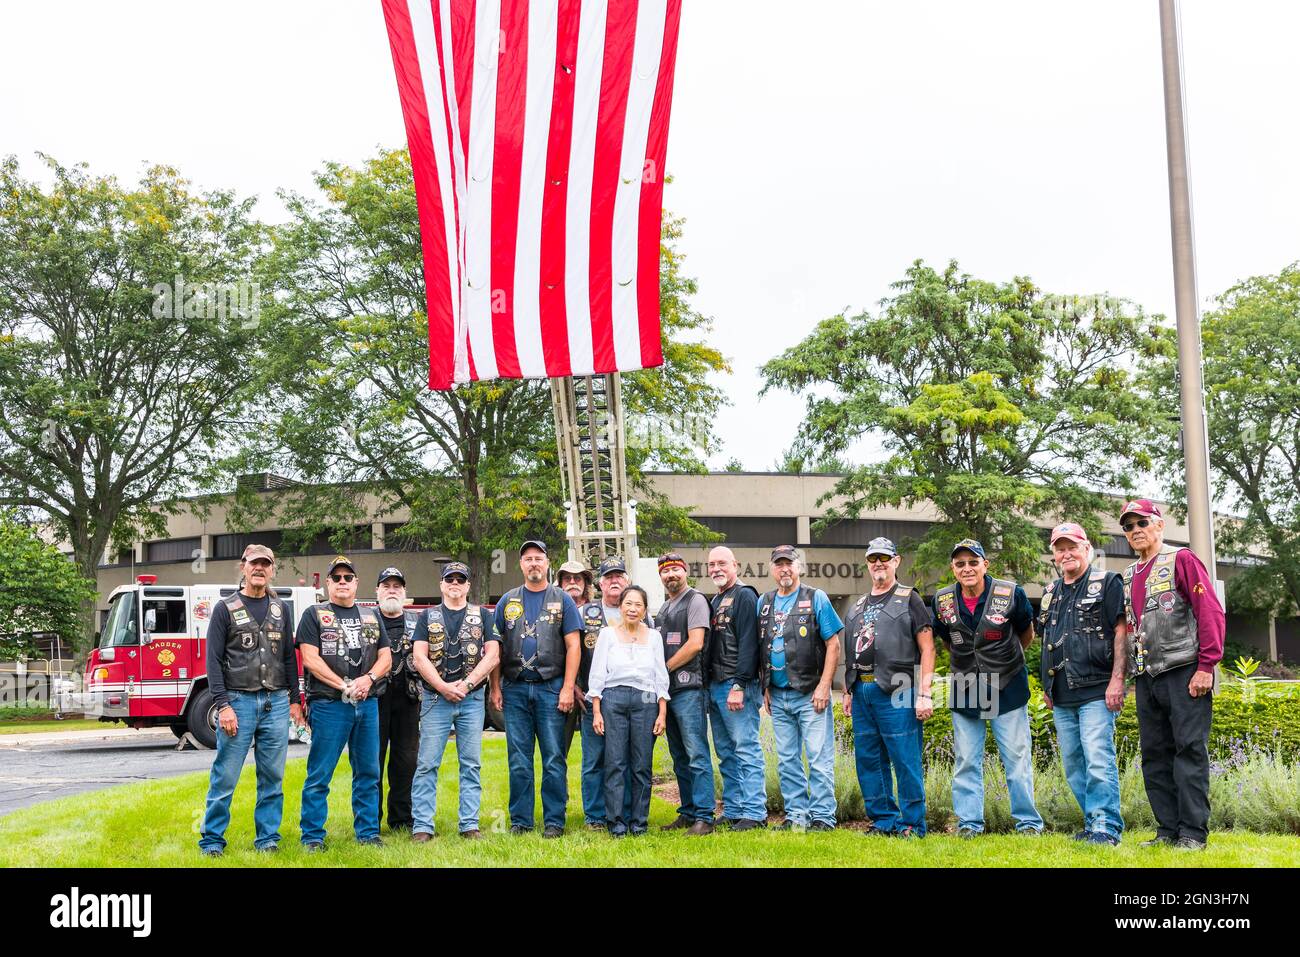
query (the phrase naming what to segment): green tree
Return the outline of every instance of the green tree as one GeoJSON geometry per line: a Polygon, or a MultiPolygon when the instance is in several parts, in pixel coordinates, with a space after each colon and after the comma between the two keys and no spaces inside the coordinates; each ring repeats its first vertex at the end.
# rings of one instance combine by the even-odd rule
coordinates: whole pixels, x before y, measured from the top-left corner
{"type": "MultiPolygon", "coordinates": [[[[251,204],[225,192],[195,193],[173,168],[151,166],[134,188],[45,159],[53,183],[47,189],[21,175],[15,158],[0,162],[0,408],[0,504],[46,516],[71,545],[78,573],[92,581],[108,542],[127,542],[163,527],[165,503],[190,490],[218,458],[220,441],[249,379],[256,331],[246,328],[256,307],[255,290],[246,282],[259,247],[260,227],[250,218],[251,204]]],[[[91,632],[93,602],[85,603],[83,648],[91,632]]]]}
{"type": "Polygon", "coordinates": [[[1134,389],[1134,358],[1164,355],[1171,349],[1171,332],[1126,303],[1106,297],[1049,297],[1024,277],[1001,283],[973,279],[952,262],[941,272],[917,260],[876,314],[838,315],[822,321],[809,337],[763,366],[764,387],[809,395],[801,439],[791,451],[795,456],[841,456],[866,437],[878,439],[888,457],[883,462],[855,467],[826,498],[845,496],[844,504],[829,510],[823,524],[848,518],[874,507],[932,504],[939,519],[915,548],[918,578],[929,583],[948,579],[948,554],[953,542],[969,535],[982,541],[1001,572],[1028,581],[1043,577],[1045,544],[1037,526],[1069,517],[1098,534],[1106,490],[1128,490],[1135,471],[1151,468],[1153,401],[1134,389]]]}
{"type": "Polygon", "coordinates": [[[71,562],[52,545],[42,540],[34,528],[19,521],[13,510],[0,510],[0,658],[9,660],[28,655],[33,651],[32,636],[38,633],[54,634],[71,647],[78,647],[82,627],[82,608],[84,603],[94,599],[94,584],[82,577],[71,562]]]}
{"type": "MultiPolygon", "coordinates": [[[[524,535],[535,534],[554,541],[564,528],[550,391],[545,381],[494,380],[435,393],[426,388],[428,344],[420,233],[408,153],[389,149],[356,168],[328,163],[315,179],[322,199],[284,194],[291,220],[274,232],[274,246],[259,275],[277,295],[263,313],[275,334],[260,368],[270,426],[261,434],[251,431],[239,467],[271,470],[303,480],[278,500],[281,522],[296,525],[303,540],[328,528],[345,528],[401,506],[411,517],[392,544],[469,557],[475,582],[486,582],[494,549],[509,555],[524,535]]],[[[720,353],[687,337],[708,329],[708,321],[689,305],[695,283],[683,275],[672,242],[681,226],[670,220],[661,279],[666,366],[625,376],[624,390],[629,432],[650,437],[628,448],[629,475],[642,500],[641,531],[647,548],[661,537],[706,530],[644,486],[645,467],[695,468],[712,444],[711,419],[723,398],[705,375],[727,368],[720,353]],[[637,419],[657,417],[655,428],[636,431],[637,419]],[[703,434],[704,447],[697,453],[690,444],[703,434]]],[[[249,524],[260,519],[253,495],[244,495],[235,518],[249,524]]]]}
{"type": "MultiPolygon", "coordinates": [[[[1222,554],[1253,559],[1228,582],[1228,598],[1234,607],[1283,617],[1293,615],[1300,606],[1300,266],[1298,262],[1273,275],[1252,277],[1224,292],[1202,322],[1203,375],[1207,398],[1207,426],[1215,498],[1240,514],[1242,519],[1218,522],[1215,545],[1222,554]]],[[[1154,385],[1168,408],[1178,409],[1175,360],[1172,356],[1155,366],[1154,385]]],[[[1186,499],[1182,458],[1176,446],[1164,460],[1175,500],[1186,499]]]]}

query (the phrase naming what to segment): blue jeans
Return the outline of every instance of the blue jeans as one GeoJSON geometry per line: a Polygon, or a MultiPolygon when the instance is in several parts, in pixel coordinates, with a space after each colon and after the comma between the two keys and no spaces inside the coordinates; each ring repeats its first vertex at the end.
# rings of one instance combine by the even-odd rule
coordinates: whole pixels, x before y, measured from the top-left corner
{"type": "Polygon", "coordinates": [[[418,760],[412,787],[413,833],[435,834],[434,824],[438,773],[449,736],[455,729],[459,780],[459,832],[479,829],[481,748],[485,711],[485,687],[480,687],[460,702],[452,703],[427,689],[422,690],[418,760]]]}
{"type": "Polygon", "coordinates": [[[952,790],[953,805],[960,827],[982,832],[984,825],[984,804],[983,773],[986,724],[991,724],[1007,780],[1011,813],[1017,831],[1041,830],[1044,822],[1035,807],[1033,794],[1032,745],[1027,709],[1023,706],[990,720],[971,717],[952,710],[955,750],[955,766],[952,790]]]}
{"type": "Polygon", "coordinates": [[[916,835],[926,834],[926,812],[922,755],[922,726],[915,714],[911,688],[899,695],[898,708],[890,695],[873,682],[860,680],[855,683],[851,699],[856,769],[866,814],[879,832],[899,831],[910,827],[916,835]],[[894,777],[897,777],[898,801],[894,797],[894,777]]]}
{"type": "Polygon", "coordinates": [[[302,843],[324,843],[330,784],[344,747],[348,748],[352,777],[352,803],[355,836],[359,842],[379,838],[380,789],[378,699],[371,697],[355,705],[326,699],[310,701],[309,714],[312,736],[302,796],[300,826],[302,843]]]}
{"type": "Polygon", "coordinates": [[[563,685],[563,678],[558,676],[547,681],[533,683],[503,679],[502,688],[509,768],[509,811],[512,825],[532,829],[534,825],[534,748],[540,749],[542,765],[541,794],[544,826],[564,828],[567,806],[567,761],[562,749],[565,715],[558,710],[559,693],[563,685]]]}
{"type": "Polygon", "coordinates": [[[743,687],[744,705],[741,711],[731,712],[725,704],[732,682],[713,683],[709,686],[710,710],[710,726],[723,784],[723,816],[728,820],[745,819],[765,821],[767,816],[764,755],[759,736],[759,709],[761,694],[758,682],[754,681],[743,687]]]}
{"type": "Polygon", "coordinates": [[[1104,833],[1117,838],[1122,834],[1124,826],[1121,814],[1119,777],[1114,742],[1115,713],[1109,710],[1103,698],[1079,706],[1055,705],[1053,713],[1066,779],[1084,813],[1085,830],[1104,833]]]}
{"type": "Polygon", "coordinates": [[[283,805],[283,778],[287,753],[289,722],[289,695],[286,690],[249,692],[228,691],[229,701],[237,716],[238,726],[236,735],[231,737],[218,727],[216,757],[210,771],[210,783],[199,845],[202,850],[222,850],[226,845],[224,835],[229,823],[231,801],[250,747],[254,750],[257,781],[257,798],[254,811],[255,845],[258,849],[279,845],[283,805]]]}
{"type": "Polygon", "coordinates": [[[610,816],[607,822],[611,833],[618,834],[628,831],[637,834],[646,832],[651,790],[652,757],[655,741],[653,728],[658,714],[658,703],[654,695],[629,686],[618,686],[605,689],[600,701],[605,730],[605,808],[620,808],[620,813],[610,816]],[[631,780],[630,802],[625,781],[630,774],[631,780]]]}
{"type": "MultiPolygon", "coordinates": [[[[604,775],[605,737],[595,733],[592,723],[594,706],[588,701],[580,717],[582,766],[581,771],[581,785],[585,824],[603,826],[607,823],[604,792],[604,775]]],[[[630,815],[631,801],[631,775],[629,770],[625,777],[625,818],[630,815]]]]}
{"type": "Polygon", "coordinates": [[[834,787],[834,770],[835,750],[833,709],[829,704],[820,714],[814,710],[811,692],[803,693],[787,688],[772,687],[769,694],[778,761],[778,775],[787,822],[804,827],[817,820],[833,826],[836,822],[836,803],[834,787]],[[804,769],[804,752],[807,756],[808,771],[804,769]]]}
{"type": "Polygon", "coordinates": [[[667,705],[666,724],[666,735],[679,790],[680,802],[678,813],[680,817],[713,823],[715,815],[715,796],[713,771],[707,731],[707,693],[703,687],[674,691],[667,705]]]}

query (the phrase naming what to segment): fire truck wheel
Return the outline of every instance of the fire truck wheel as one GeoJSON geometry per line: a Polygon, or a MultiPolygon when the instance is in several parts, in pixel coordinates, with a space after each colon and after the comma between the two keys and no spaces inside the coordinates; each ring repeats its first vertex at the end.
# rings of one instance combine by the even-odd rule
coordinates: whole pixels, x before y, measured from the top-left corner
{"type": "Polygon", "coordinates": [[[182,738],[188,729],[186,724],[182,723],[176,723],[169,726],[175,737],[179,739],[182,738]]]}
{"type": "Polygon", "coordinates": [[[195,739],[206,748],[215,749],[217,740],[217,709],[211,692],[205,687],[198,693],[188,709],[186,717],[188,730],[192,733],[195,739]]]}

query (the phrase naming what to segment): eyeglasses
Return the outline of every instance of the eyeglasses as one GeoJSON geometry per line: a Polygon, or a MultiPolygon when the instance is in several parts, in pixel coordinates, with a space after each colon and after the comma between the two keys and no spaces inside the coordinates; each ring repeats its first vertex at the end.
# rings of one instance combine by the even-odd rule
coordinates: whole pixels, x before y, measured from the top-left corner
{"type": "Polygon", "coordinates": [[[460,585],[467,584],[468,579],[462,576],[454,575],[443,579],[444,582],[450,584],[456,584],[460,585]]]}
{"type": "Polygon", "coordinates": [[[980,563],[980,559],[971,559],[969,560],[954,560],[952,563],[955,568],[977,568],[980,563]]]}
{"type": "Polygon", "coordinates": [[[349,583],[355,580],[356,576],[351,574],[346,574],[342,575],[331,575],[330,580],[336,583],[349,583]]]}
{"type": "Polygon", "coordinates": [[[891,557],[885,556],[868,556],[866,560],[868,564],[887,564],[891,561],[891,557]]]}
{"type": "Polygon", "coordinates": [[[1151,523],[1151,519],[1144,518],[1120,525],[1125,533],[1129,533],[1138,528],[1147,528],[1151,523]]]}

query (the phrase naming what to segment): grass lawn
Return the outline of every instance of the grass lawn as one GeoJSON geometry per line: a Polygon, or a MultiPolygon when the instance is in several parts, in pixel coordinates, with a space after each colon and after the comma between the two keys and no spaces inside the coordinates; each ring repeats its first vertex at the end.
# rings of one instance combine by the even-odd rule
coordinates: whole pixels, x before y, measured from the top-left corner
{"type": "MultiPolygon", "coordinates": [[[[347,759],[341,762],[330,796],[329,849],[322,855],[305,855],[298,842],[298,818],[306,758],[291,759],[286,772],[282,852],[271,859],[252,852],[252,807],[256,788],[252,768],[246,768],[235,798],[226,856],[211,862],[195,850],[207,786],[207,774],[196,774],[84,794],[24,809],[0,818],[0,866],[162,867],[207,866],[356,866],[403,867],[464,866],[708,866],[712,867],[773,866],[1021,866],[1088,867],[1300,866],[1300,838],[1242,833],[1214,833],[1209,851],[1201,854],[1137,847],[1151,833],[1129,833],[1119,849],[1076,844],[1065,836],[1023,837],[990,835],[969,842],[942,834],[911,842],[865,836],[856,830],[800,834],[761,831],[735,834],[720,829],[712,837],[694,838],[655,830],[675,817],[675,807],[656,797],[651,801],[651,835],[617,842],[582,827],[577,740],[569,764],[569,832],[560,840],[542,840],[539,834],[513,838],[508,834],[506,757],[503,739],[485,740],[481,818],[485,839],[473,843],[456,837],[457,780],[454,747],[449,747],[440,776],[436,839],[418,847],[402,835],[386,836],[386,848],[360,848],[352,837],[347,759]]],[[[656,771],[665,771],[666,746],[656,747],[656,771]]]]}
{"type": "Polygon", "coordinates": [[[95,719],[35,720],[0,720],[0,735],[85,730],[104,730],[124,726],[111,723],[101,722],[95,719]]]}

